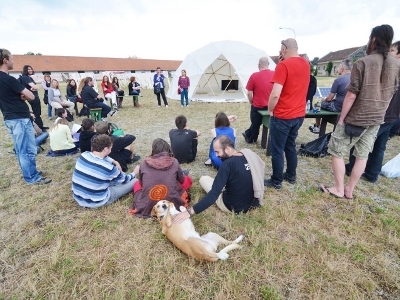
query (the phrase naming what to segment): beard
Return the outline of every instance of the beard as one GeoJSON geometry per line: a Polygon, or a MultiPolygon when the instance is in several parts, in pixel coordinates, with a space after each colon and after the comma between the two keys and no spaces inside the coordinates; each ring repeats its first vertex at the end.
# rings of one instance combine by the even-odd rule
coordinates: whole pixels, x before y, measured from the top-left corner
{"type": "Polygon", "coordinates": [[[226,154],[225,150],[221,150],[223,151],[223,153],[220,157],[221,161],[224,161],[230,157],[226,154]]]}

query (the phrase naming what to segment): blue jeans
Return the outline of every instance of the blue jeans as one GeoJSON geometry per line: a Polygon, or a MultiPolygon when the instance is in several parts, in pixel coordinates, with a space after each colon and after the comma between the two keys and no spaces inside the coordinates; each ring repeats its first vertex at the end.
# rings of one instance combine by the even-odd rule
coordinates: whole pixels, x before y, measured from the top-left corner
{"type": "Polygon", "coordinates": [[[133,96],[134,95],[140,95],[140,90],[132,90],[132,91],[128,94],[133,96]]]}
{"type": "Polygon", "coordinates": [[[36,168],[36,159],[37,149],[35,141],[35,132],[31,120],[28,118],[24,118],[22,119],[16,119],[8,120],[4,121],[7,128],[13,140],[14,147],[19,164],[22,171],[24,180],[29,184],[32,184],[41,179],[39,173],[36,168]]]}
{"type": "Polygon", "coordinates": [[[51,118],[52,116],[52,107],[49,103],[47,106],[48,106],[48,117],[51,118]]]}
{"type": "Polygon", "coordinates": [[[45,142],[45,141],[49,136],[49,134],[47,132],[43,132],[43,133],[35,138],[36,147],[37,146],[38,146],[45,142]]]}
{"type": "Polygon", "coordinates": [[[270,148],[273,172],[271,178],[272,184],[279,185],[283,182],[284,154],[285,154],[287,163],[286,172],[288,178],[296,178],[297,158],[296,146],[295,142],[297,137],[299,128],[301,127],[305,117],[303,117],[285,120],[272,116],[270,120],[270,148]]]}
{"type": "Polygon", "coordinates": [[[244,132],[248,140],[252,142],[257,142],[258,137],[259,135],[260,127],[262,123],[262,115],[257,111],[261,110],[265,110],[268,109],[268,106],[261,108],[257,108],[252,105],[251,107],[250,116],[251,126],[244,132]]]}
{"type": "Polygon", "coordinates": [[[188,96],[188,88],[184,88],[182,89],[181,90],[181,104],[183,107],[184,103],[184,99],[186,99],[186,105],[189,105],[188,96]]]}
{"type": "MultiPolygon", "coordinates": [[[[365,170],[364,172],[367,179],[372,182],[376,182],[380,173],[381,169],[387,142],[389,138],[390,132],[392,128],[400,125],[400,119],[391,123],[385,123],[380,126],[374,145],[372,152],[369,154],[365,170]]],[[[351,173],[356,159],[354,155],[353,156],[354,146],[350,151],[349,163],[346,166],[346,173],[351,173]]]]}
{"type": "Polygon", "coordinates": [[[101,117],[106,119],[107,115],[111,110],[110,106],[109,106],[103,102],[99,101],[97,101],[95,105],[89,107],[89,106],[87,107],[92,108],[102,108],[101,117]]]}

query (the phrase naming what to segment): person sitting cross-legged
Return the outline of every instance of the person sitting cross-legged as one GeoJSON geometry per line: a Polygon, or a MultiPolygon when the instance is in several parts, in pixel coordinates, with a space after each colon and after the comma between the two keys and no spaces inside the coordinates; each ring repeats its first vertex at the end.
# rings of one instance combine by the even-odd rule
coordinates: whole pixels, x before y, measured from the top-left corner
{"type": "Polygon", "coordinates": [[[180,115],[176,117],[175,122],[177,129],[173,129],[169,132],[169,136],[171,141],[171,147],[175,157],[179,163],[189,163],[195,160],[197,152],[198,138],[202,133],[199,131],[187,129],[187,121],[186,116],[180,115]]]}
{"type": "Polygon", "coordinates": [[[72,186],[73,198],[77,201],[80,206],[91,208],[106,206],[111,204],[126,194],[131,192],[134,184],[137,180],[134,174],[127,174],[121,171],[121,168],[118,162],[109,157],[113,145],[112,138],[104,134],[94,136],[92,143],[93,152],[87,151],[81,154],[76,163],[72,178],[72,186]]]}
{"type": "Polygon", "coordinates": [[[175,216],[173,222],[180,223],[195,214],[198,214],[206,209],[215,203],[219,209],[227,213],[235,212],[236,213],[244,213],[263,204],[264,184],[264,174],[265,164],[258,155],[249,149],[244,149],[237,151],[234,147],[234,141],[225,135],[221,135],[214,139],[213,145],[214,150],[218,157],[223,161],[214,180],[209,176],[202,176],[200,179],[200,185],[208,194],[193,206],[175,216]]]}
{"type": "MultiPolygon", "coordinates": [[[[134,150],[133,143],[135,141],[136,137],[132,135],[128,134],[122,137],[112,136],[113,140],[113,147],[109,155],[112,158],[116,160],[121,165],[122,171],[126,172],[128,169],[127,165],[135,162],[139,160],[141,156],[134,154],[134,150]]],[[[104,121],[100,121],[95,123],[95,130],[97,134],[106,134],[111,136],[113,132],[112,133],[111,123],[104,121]]]]}

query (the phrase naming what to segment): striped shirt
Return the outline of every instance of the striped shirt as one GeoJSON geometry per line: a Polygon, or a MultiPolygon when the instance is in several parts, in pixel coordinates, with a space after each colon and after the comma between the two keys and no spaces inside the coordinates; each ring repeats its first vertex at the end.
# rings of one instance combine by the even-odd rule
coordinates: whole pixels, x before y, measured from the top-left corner
{"type": "Polygon", "coordinates": [[[109,200],[110,196],[109,186],[111,181],[120,183],[124,183],[128,182],[134,178],[132,174],[126,174],[118,170],[112,163],[113,159],[109,157],[102,158],[94,155],[92,152],[86,151],[78,158],[75,167],[72,178],[72,188],[73,196],[80,206],[94,208],[102,206],[109,200]]]}

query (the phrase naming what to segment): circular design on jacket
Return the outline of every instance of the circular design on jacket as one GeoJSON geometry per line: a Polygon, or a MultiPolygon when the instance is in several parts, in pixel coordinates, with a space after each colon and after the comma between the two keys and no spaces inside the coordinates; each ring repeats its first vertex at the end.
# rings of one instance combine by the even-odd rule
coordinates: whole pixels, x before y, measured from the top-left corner
{"type": "Polygon", "coordinates": [[[168,189],[166,185],[155,185],[149,192],[149,197],[151,200],[158,201],[163,199],[167,196],[168,192],[168,189]]]}

